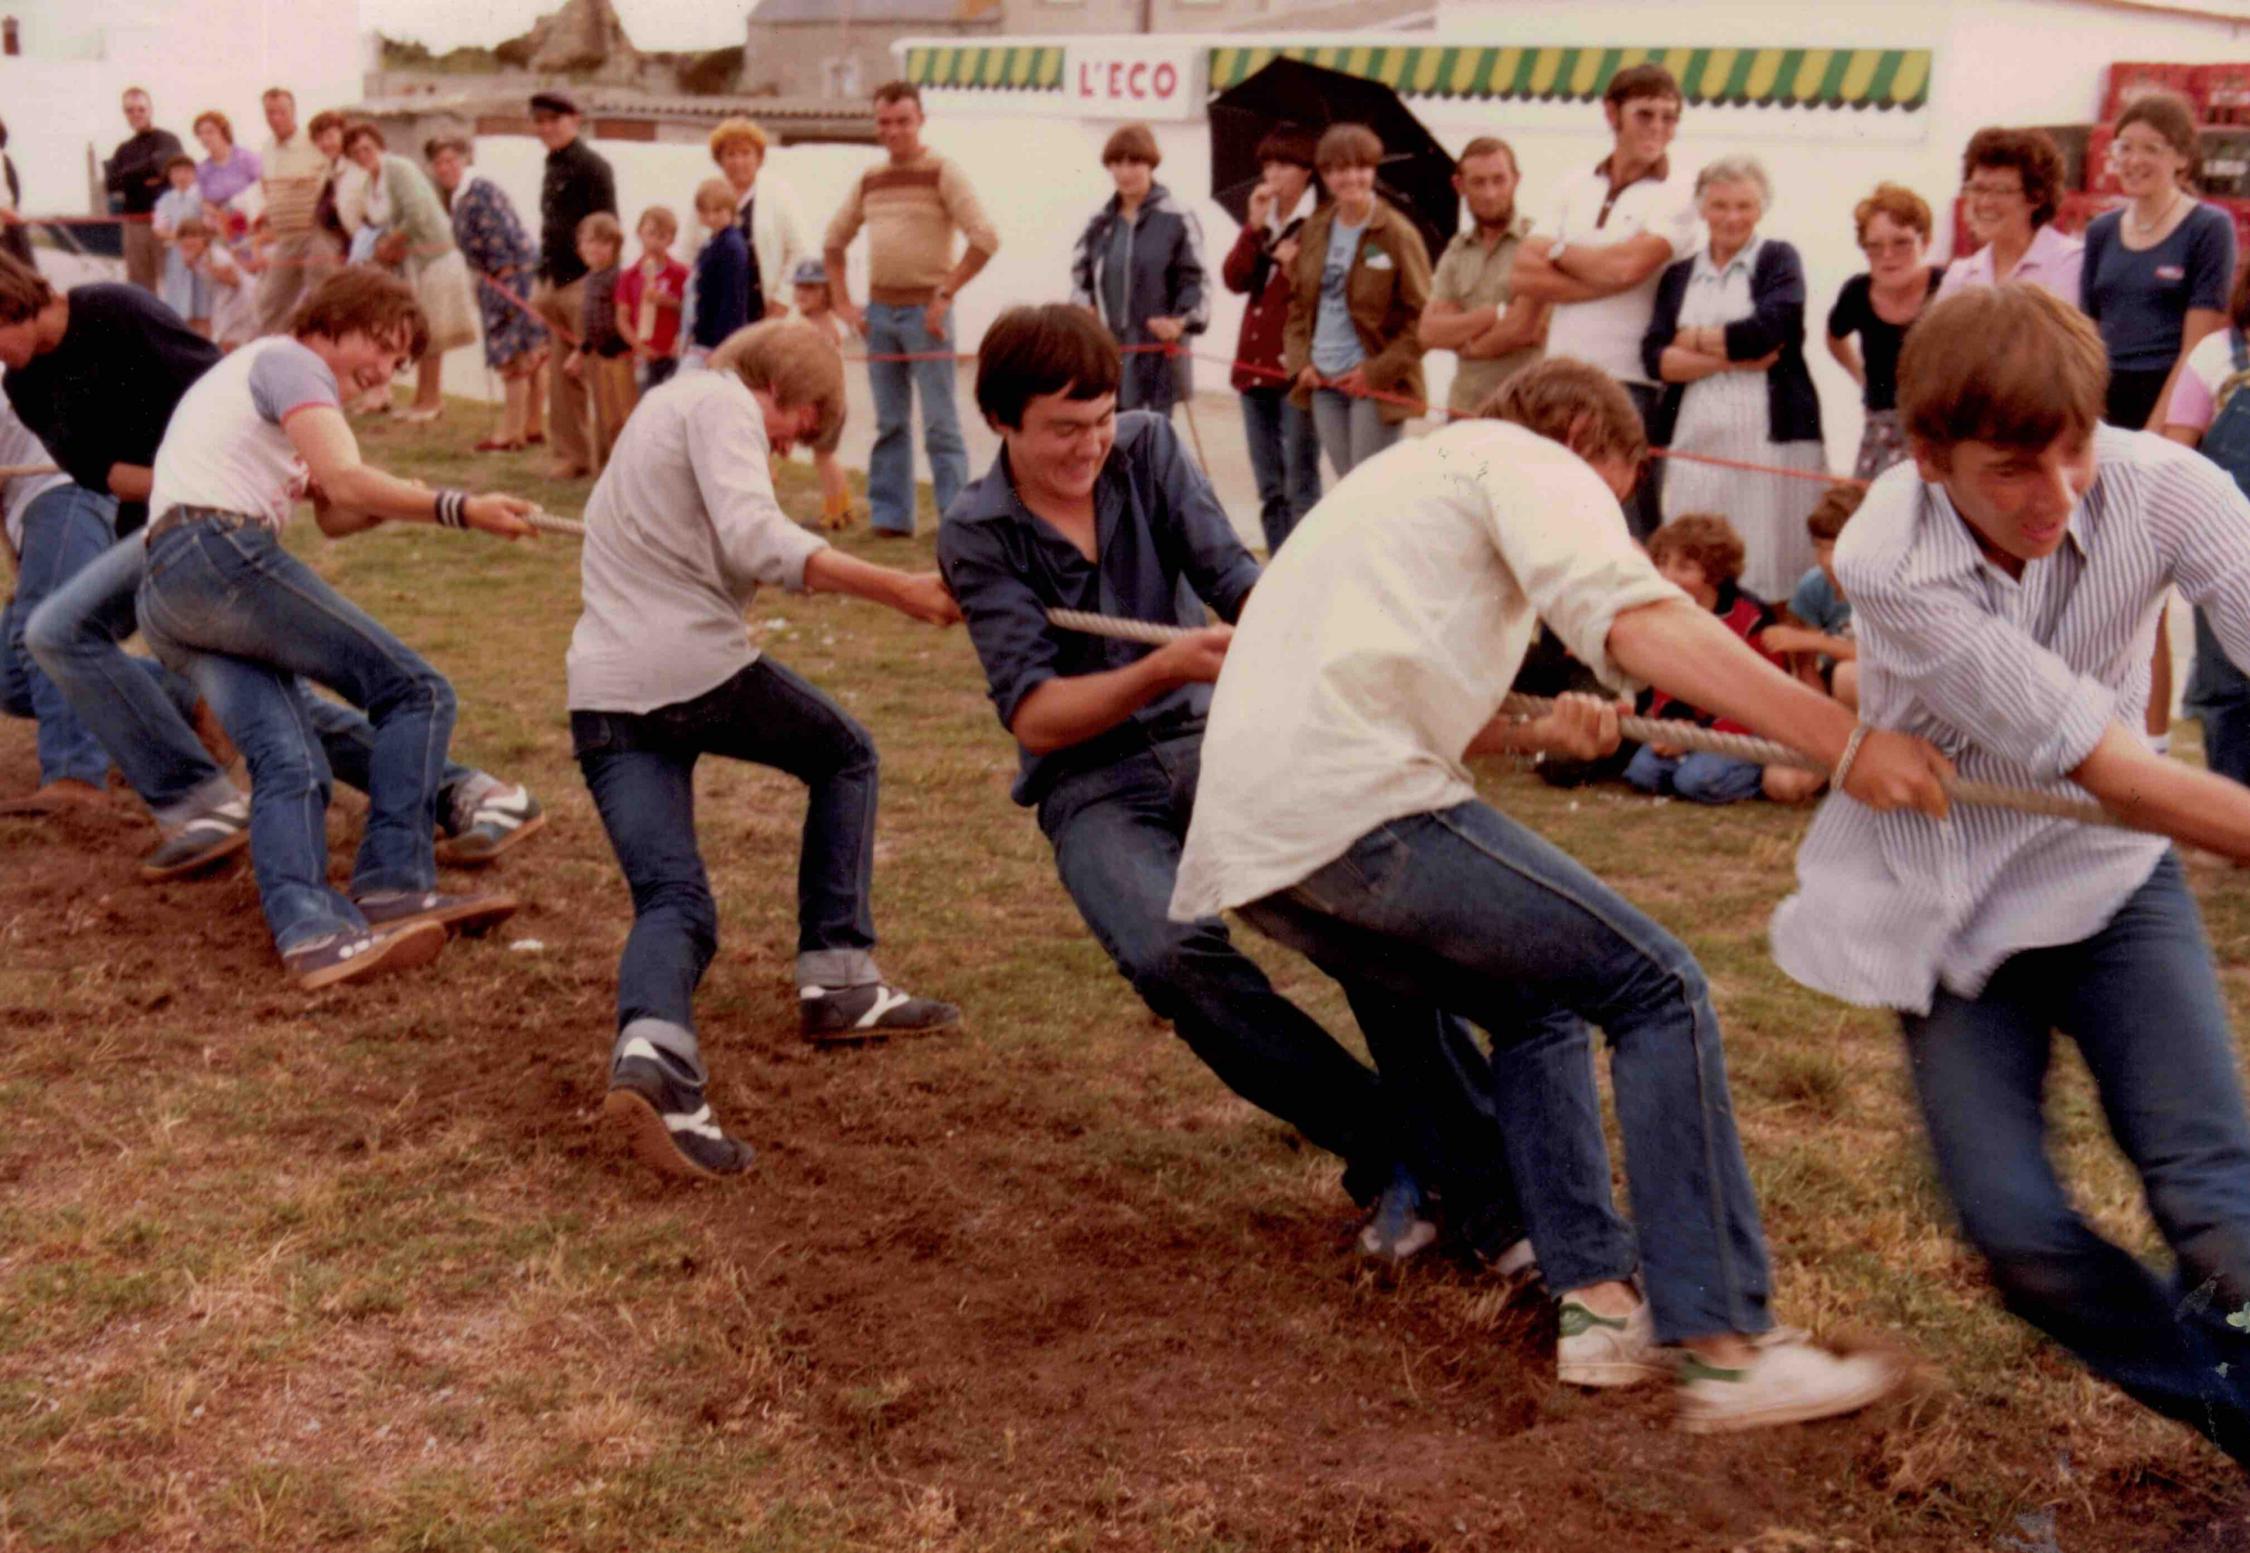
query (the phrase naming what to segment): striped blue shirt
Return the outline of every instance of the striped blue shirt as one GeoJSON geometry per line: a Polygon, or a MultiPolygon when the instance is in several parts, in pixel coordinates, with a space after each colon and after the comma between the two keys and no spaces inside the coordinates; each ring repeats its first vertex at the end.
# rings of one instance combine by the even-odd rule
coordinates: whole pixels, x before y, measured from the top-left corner
{"type": "MultiPolygon", "coordinates": [[[[2111,722],[2142,728],[2157,624],[2168,585],[2208,610],[2230,658],[2250,665],[2250,505],[2216,464],[2154,435],[2098,428],[2095,481],[2072,515],[2063,546],[2013,579],[1985,558],[1942,487],[1923,483],[1910,463],[1879,477],[1839,542],[1835,568],[1855,611],[1864,722],[1921,736],[1942,749],[1966,777],[2083,797],[2065,775],[2087,759],[2111,722]]],[[[1926,1013],[1938,986],[1973,998],[2004,960],[2021,950],[2074,943],[2095,934],[2150,874],[2169,846],[2162,837],[1965,804],[1943,823],[1911,812],[1880,813],[1837,793],[1825,801],[1798,855],[1798,891],[1776,912],[1771,936],[1777,963],[1797,981],[1854,1003],[1926,1013]]]]}

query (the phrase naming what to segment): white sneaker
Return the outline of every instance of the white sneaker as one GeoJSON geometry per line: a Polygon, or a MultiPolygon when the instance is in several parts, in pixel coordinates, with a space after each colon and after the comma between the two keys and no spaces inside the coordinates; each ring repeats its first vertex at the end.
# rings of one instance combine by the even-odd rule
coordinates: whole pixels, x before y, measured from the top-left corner
{"type": "Polygon", "coordinates": [[[1627,1387],[1662,1377],[1668,1370],[1654,1337],[1653,1316],[1645,1299],[1626,1317],[1604,1317],[1574,1298],[1564,1298],[1558,1312],[1560,1335],[1557,1350],[1557,1377],[1562,1383],[1591,1388],[1627,1387]]]}
{"type": "Polygon", "coordinates": [[[1877,1401],[1898,1387],[1905,1377],[1905,1366],[1894,1356],[1876,1352],[1843,1354],[1806,1342],[1784,1342],[1761,1347],[1750,1364],[1740,1369],[1720,1369],[1689,1353],[1680,1370],[1677,1423],[1685,1431],[1701,1433],[1726,1432],[1809,1421],[1854,1412],[1877,1401]]]}

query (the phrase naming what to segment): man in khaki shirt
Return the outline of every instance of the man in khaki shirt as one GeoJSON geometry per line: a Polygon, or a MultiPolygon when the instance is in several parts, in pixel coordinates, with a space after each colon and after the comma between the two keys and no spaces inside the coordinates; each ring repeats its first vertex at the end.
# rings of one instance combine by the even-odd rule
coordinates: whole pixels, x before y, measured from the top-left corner
{"type": "Polygon", "coordinates": [[[300,301],[342,259],[333,242],[316,227],[315,212],[321,191],[331,173],[330,163],[308,134],[299,128],[293,93],[277,86],[263,93],[264,114],[272,136],[261,151],[264,212],[261,218],[263,271],[257,289],[258,327],[260,335],[284,334],[300,301]]]}
{"type": "Polygon", "coordinates": [[[1542,300],[1514,299],[1511,276],[1517,245],[1530,232],[1531,220],[1518,215],[1514,202],[1520,175],[1512,148],[1497,138],[1481,137],[1470,142],[1458,160],[1453,183],[1468,207],[1474,225],[1454,236],[1435,267],[1430,301],[1420,321],[1419,336],[1424,348],[1455,351],[1459,360],[1448,403],[1455,416],[1470,416],[1507,379],[1540,359],[1550,307],[1542,300]]]}

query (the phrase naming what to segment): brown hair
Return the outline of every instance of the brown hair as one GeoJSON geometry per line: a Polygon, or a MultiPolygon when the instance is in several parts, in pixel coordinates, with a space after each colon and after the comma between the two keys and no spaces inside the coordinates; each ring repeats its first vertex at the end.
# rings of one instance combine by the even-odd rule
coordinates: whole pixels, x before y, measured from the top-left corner
{"type": "Polygon", "coordinates": [[[349,121],[344,113],[331,109],[316,113],[306,126],[306,132],[309,138],[316,140],[330,129],[341,131],[347,127],[349,121]]]}
{"type": "Polygon", "coordinates": [[[466,136],[443,134],[427,139],[424,148],[424,161],[433,162],[444,152],[457,153],[465,163],[473,161],[473,146],[466,136]]]}
{"type": "Polygon", "coordinates": [[[713,353],[706,364],[713,371],[734,371],[749,389],[768,391],[779,409],[816,405],[820,419],[814,437],[825,437],[841,424],[845,411],[842,357],[815,326],[795,318],[757,322],[733,333],[713,353]]]}
{"type": "Polygon", "coordinates": [[[342,148],[347,155],[360,140],[372,140],[379,150],[387,150],[387,141],[379,127],[371,122],[362,120],[354,122],[348,126],[345,132],[342,148]]]}
{"type": "Polygon", "coordinates": [[[1896,183],[1882,182],[1854,208],[1855,240],[1864,245],[1870,223],[1878,215],[1888,216],[1896,225],[1916,231],[1926,242],[1934,232],[1932,212],[1926,201],[1912,190],[1896,183]]]}
{"type": "Polygon", "coordinates": [[[653,205],[644,210],[635,227],[636,234],[641,227],[653,223],[668,242],[677,236],[679,227],[678,217],[669,207],[662,205],[653,205]]]}
{"type": "Polygon", "coordinates": [[[167,158],[163,165],[163,172],[168,179],[171,172],[178,167],[186,167],[192,174],[198,169],[194,159],[184,154],[178,154],[167,158]]]}
{"type": "Polygon", "coordinates": [[[1685,515],[1667,521],[1646,541],[1650,561],[1659,565],[1668,557],[1675,556],[1699,566],[1707,583],[1719,589],[1738,580],[1747,556],[1744,541],[1725,517],[1716,514],[1702,513],[1685,515]]]}
{"type": "Polygon", "coordinates": [[[1378,167],[1385,152],[1381,140],[1366,126],[1349,123],[1337,123],[1327,128],[1320,137],[1315,151],[1315,166],[1320,171],[1348,167],[1378,167]]]}
{"type": "Polygon", "coordinates": [[[1835,541],[1864,500],[1865,492],[1861,486],[1838,483],[1830,486],[1809,514],[1806,521],[1810,537],[1817,543],[1827,543],[1835,541]]]}
{"type": "Polygon", "coordinates": [[[2125,129],[2136,124],[2144,124],[2158,133],[2184,161],[2180,176],[2183,186],[2191,186],[2200,170],[2199,130],[2192,109],[2185,99],[2171,92],[2155,91],[2136,97],[2120,113],[2113,128],[2113,136],[2121,136],[2125,129]]]}
{"type": "Polygon", "coordinates": [[[293,92],[289,89],[277,86],[267,88],[262,94],[261,102],[269,102],[275,100],[287,100],[294,108],[295,100],[293,92]]]}
{"type": "Polygon", "coordinates": [[[697,186],[694,196],[694,206],[699,211],[715,206],[723,207],[731,211],[735,205],[736,195],[731,185],[723,178],[714,177],[705,180],[697,186]]]}
{"type": "Polygon", "coordinates": [[[726,151],[741,145],[749,145],[755,148],[763,159],[769,147],[769,136],[762,126],[747,117],[735,116],[721,121],[710,133],[707,140],[708,150],[715,164],[719,162],[726,151]]]}
{"type": "Polygon", "coordinates": [[[604,211],[596,211],[583,218],[575,230],[574,241],[578,243],[590,242],[608,244],[613,253],[621,253],[624,243],[623,229],[614,214],[604,211]]]}
{"type": "Polygon", "coordinates": [[[1294,126],[1284,125],[1266,134],[1256,148],[1254,159],[1261,167],[1269,162],[1298,166],[1310,172],[1316,169],[1317,140],[1308,132],[1294,126]]]}
{"type": "Polygon", "coordinates": [[[1971,441],[2016,448],[2042,448],[2063,436],[2089,434],[2103,413],[2109,371],[2106,349],[2094,325],[2074,307],[2038,287],[2014,282],[1959,292],[1930,308],[1907,335],[1898,370],[1898,403],[1902,425],[1917,453],[1944,462],[1956,445],[1971,441]]]}
{"type": "Polygon", "coordinates": [[[297,338],[317,336],[338,342],[356,331],[379,341],[390,341],[402,334],[407,355],[415,360],[427,353],[429,342],[428,323],[410,283],[372,265],[351,265],[327,277],[299,305],[290,323],[290,333],[297,338]]]}
{"type": "Polygon", "coordinates": [[[2032,205],[2031,221],[2034,229],[2049,223],[2056,213],[2065,172],[2063,160],[2051,138],[2038,129],[2014,129],[1994,126],[1981,129],[1973,135],[1963,154],[1962,178],[1965,183],[1980,169],[2015,170],[2020,176],[2026,197],[2032,205]]]}
{"type": "Polygon", "coordinates": [[[1608,82],[1603,95],[1605,107],[1621,107],[1626,103],[1639,98],[1661,97],[1684,103],[1684,97],[1677,80],[1664,65],[1652,63],[1645,63],[1620,70],[1608,82]]]}
{"type": "Polygon", "coordinates": [[[980,345],[974,390],[978,407],[993,426],[1019,429],[1030,400],[1059,392],[1081,402],[1117,392],[1121,378],[1121,356],[1115,339],[1089,309],[1071,304],[1051,303],[1009,308],[987,330],[980,345]]]}
{"type": "Polygon", "coordinates": [[[35,269],[6,254],[0,254],[0,325],[20,324],[35,316],[54,299],[55,293],[48,281],[35,269]]]}
{"type": "Polygon", "coordinates": [[[1637,468],[1647,457],[1648,446],[1641,416],[1624,389],[1608,374],[1590,364],[1568,357],[1551,357],[1509,377],[1476,411],[1477,416],[1512,423],[1566,446],[1590,462],[1613,459],[1637,468]]]}
{"type": "Polygon", "coordinates": [[[190,216],[178,222],[173,229],[175,241],[181,239],[202,239],[207,241],[213,238],[215,234],[212,226],[199,216],[190,216]]]}
{"type": "Polygon", "coordinates": [[[875,88],[872,94],[872,102],[878,106],[903,101],[911,102],[920,110],[923,106],[918,87],[906,80],[896,79],[882,84],[875,88]]]}
{"type": "Polygon", "coordinates": [[[235,143],[231,122],[225,114],[217,110],[206,110],[195,118],[191,124],[191,131],[198,133],[206,123],[214,125],[230,147],[235,143]]]}
{"type": "Polygon", "coordinates": [[[1101,156],[1102,165],[1106,167],[1121,161],[1137,162],[1153,168],[1161,164],[1161,153],[1153,133],[1146,124],[1133,123],[1121,126],[1110,135],[1104,145],[1101,156]]]}
{"type": "Polygon", "coordinates": [[[1473,139],[1464,146],[1455,164],[1456,173],[1462,172],[1470,161],[1497,154],[1506,156],[1512,173],[1520,176],[1520,165],[1512,147],[1505,141],[1497,137],[1480,136],[1473,139]]]}

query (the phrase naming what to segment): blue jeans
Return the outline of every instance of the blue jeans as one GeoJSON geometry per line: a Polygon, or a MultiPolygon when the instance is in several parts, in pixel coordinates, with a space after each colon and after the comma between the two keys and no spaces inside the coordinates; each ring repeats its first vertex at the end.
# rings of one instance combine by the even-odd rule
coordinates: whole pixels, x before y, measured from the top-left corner
{"type": "MultiPolygon", "coordinates": [[[[334,779],[363,792],[371,791],[377,744],[377,732],[360,711],[314,694],[301,682],[299,689],[306,703],[309,720],[320,742],[334,779]]],[[[438,789],[437,815],[439,829],[449,834],[456,833],[452,800],[461,784],[478,773],[447,758],[442,769],[438,789]]]]}
{"type": "Polygon", "coordinates": [[[333,777],[298,677],[326,685],[366,710],[375,730],[367,817],[350,887],[354,896],[433,889],[435,803],[455,713],[454,695],[445,678],[283,549],[275,533],[244,518],[206,517],[183,522],[153,540],[139,597],[139,616],[157,655],[197,687],[247,761],[251,780],[251,855],[269,928],[283,953],[330,932],[365,929],[358,909],[328,886],[325,818],[333,777]]]}
{"type": "Polygon", "coordinates": [[[877,981],[871,899],[878,788],[878,760],[871,736],[816,687],[765,656],[706,694],[644,714],[574,710],[571,717],[574,751],[632,893],[634,920],[619,969],[618,1025],[648,1018],[692,1033],[692,997],[717,945],[717,912],[695,836],[693,774],[702,754],[719,755],[781,770],[807,784],[809,792],[798,870],[798,983],[849,986],[877,981]]]}
{"type": "Polygon", "coordinates": [[[1632,1273],[1636,1238],[1657,1334],[1663,1342],[1768,1329],[1769,1271],[1757,1212],[1728,1097],[1720,1034],[1702,971],[1685,948],[1556,847],[1478,801],[1381,825],[1296,886],[1252,903],[1243,914],[1262,930],[1309,955],[1332,975],[1353,974],[1467,1016],[1491,1036],[1494,1101],[1532,1239],[1549,1287],[1561,1292],[1632,1273]],[[1584,1021],[1607,1032],[1636,1230],[1628,1232],[1615,1210],[1584,1021]]]}
{"type": "Polygon", "coordinates": [[[1320,452],[1310,415],[1289,402],[1287,390],[1280,388],[1244,390],[1240,395],[1248,453],[1260,501],[1260,518],[1269,558],[1321,497],[1320,452]]]}
{"type": "Polygon", "coordinates": [[[1260,968],[1233,946],[1220,919],[1172,922],[1167,912],[1199,774],[1199,736],[1153,744],[1145,752],[1064,778],[1040,804],[1039,821],[1054,848],[1058,873],[1087,925],[1138,994],[1230,1089],[1346,1161],[1344,1187],[1360,1202],[1374,1197],[1399,1165],[1445,1196],[1450,1211],[1465,1219],[1495,1217],[1500,1249],[1519,1232],[1515,1195],[1489,1099],[1490,1069],[1465,1026],[1423,1002],[1406,1004],[1381,987],[1354,976],[1343,983],[1381,1076],[1367,1068],[1272,986],[1260,968]]]}
{"type": "Polygon", "coordinates": [[[2145,1405],[2203,1431],[2237,1460],[2250,1466],[2250,1334],[2227,1321],[2250,1305],[2250,1135],[2227,1015],[2200,920],[2176,855],[2170,853],[2102,931],[2078,943],[2018,953],[2005,961],[1974,1000],[1940,990],[1928,1016],[1903,1016],[1907,1049],[1940,1180],[2009,1306],[2145,1405]],[[2141,1177],[2150,1211],[2178,1261],[2168,1281],[2094,1232],[2074,1209],[2047,1156],[2042,1100],[2056,1029],[2074,1040],[2092,1073],[2110,1131],[2141,1177]]]}
{"type": "Polygon", "coordinates": [[[234,787],[196,737],[186,717],[194,702],[194,689],[174,675],[145,673],[149,665],[128,656],[118,644],[138,630],[136,598],[146,567],[144,536],[137,532],[106,547],[45,601],[25,624],[26,649],[167,830],[236,795],[234,787]]]}
{"type": "Polygon", "coordinates": [[[31,614],[115,542],[115,501],[74,484],[55,487],[32,501],[25,512],[17,594],[10,608],[9,649],[17,657],[31,716],[37,719],[36,745],[41,785],[67,779],[102,787],[111,760],[99,739],[72,710],[62,691],[28,654],[23,640],[31,614]]]}
{"type": "Polygon", "coordinates": [[[1313,391],[1311,413],[1320,447],[1341,479],[1360,463],[1398,442],[1403,432],[1403,423],[1386,422],[1382,415],[1383,406],[1374,400],[1323,388],[1313,391]]]}
{"type": "Polygon", "coordinates": [[[2193,610],[2195,651],[2185,698],[2186,707],[2201,718],[2207,767],[2213,772],[2250,786],[2250,680],[2228,657],[2202,608],[2193,610]]]}
{"type": "MultiPolygon", "coordinates": [[[[956,364],[951,358],[910,362],[869,361],[868,366],[877,419],[877,435],[869,457],[868,489],[873,529],[910,535],[915,529],[916,499],[911,431],[913,397],[920,394],[925,448],[930,466],[936,508],[941,519],[967,480],[968,462],[955,404],[956,364]]],[[[869,354],[916,354],[957,350],[953,339],[930,335],[924,324],[924,307],[869,302],[865,309],[869,354]]]]}
{"type": "Polygon", "coordinates": [[[1644,743],[1634,754],[1625,769],[1625,779],[1641,792],[1676,796],[1689,801],[1712,805],[1730,804],[1758,797],[1762,790],[1763,768],[1757,764],[1705,752],[1695,752],[1666,758],[1644,743]]]}

